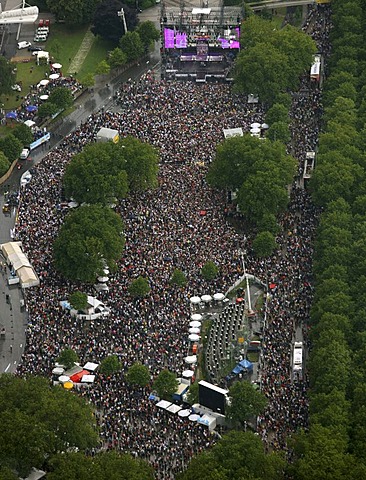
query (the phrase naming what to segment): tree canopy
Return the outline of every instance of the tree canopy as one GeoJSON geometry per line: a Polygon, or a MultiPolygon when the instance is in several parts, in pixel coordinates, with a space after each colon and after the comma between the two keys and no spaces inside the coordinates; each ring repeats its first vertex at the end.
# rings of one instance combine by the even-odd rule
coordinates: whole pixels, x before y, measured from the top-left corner
{"type": "Polygon", "coordinates": [[[123,225],[119,216],[108,207],[94,206],[82,206],[67,215],[65,222],[62,226],[54,243],[53,248],[55,267],[67,278],[91,283],[95,281],[96,277],[102,273],[106,262],[109,268],[114,270],[116,262],[121,256],[124,246],[123,225]]]}
{"type": "Polygon", "coordinates": [[[0,139],[0,151],[4,152],[9,161],[12,162],[17,159],[18,159],[20,155],[23,148],[22,142],[12,134],[9,134],[4,137],[0,139]]]}
{"type": "Polygon", "coordinates": [[[11,64],[4,56],[0,55],[0,95],[2,94],[6,94],[11,92],[11,86],[14,85],[15,81],[15,76],[13,73],[13,68],[11,64]]]}
{"type": "Polygon", "coordinates": [[[138,23],[137,13],[135,9],[130,7],[121,1],[119,0],[104,0],[96,8],[92,23],[93,23],[91,30],[94,35],[98,35],[105,39],[113,42],[115,46],[117,46],[121,38],[125,33],[122,18],[116,14],[123,8],[125,16],[128,32],[134,29],[138,23]]]}
{"type": "Polygon", "coordinates": [[[102,361],[100,365],[100,372],[105,375],[109,376],[122,369],[122,365],[117,355],[110,355],[105,358],[102,361]]]}
{"type": "Polygon", "coordinates": [[[178,385],[178,381],[175,374],[164,368],[159,374],[154,381],[153,387],[161,398],[170,399],[172,395],[176,392],[178,385]]]}
{"type": "Polygon", "coordinates": [[[10,375],[2,374],[0,378],[0,419],[2,427],[0,431],[0,465],[15,470],[20,476],[24,477],[28,475],[32,467],[41,468],[46,457],[71,447],[78,447],[81,451],[98,445],[98,439],[91,408],[83,399],[57,386],[52,388],[47,379],[35,377],[24,379],[10,375]]]}
{"type": "Polygon", "coordinates": [[[77,25],[84,24],[90,22],[93,17],[96,7],[101,0],[46,0],[47,6],[51,12],[55,15],[57,20],[65,20],[65,22],[71,25],[77,25]]]}
{"type": "Polygon", "coordinates": [[[133,385],[137,385],[141,387],[145,387],[150,381],[150,373],[148,367],[137,362],[132,365],[128,370],[127,375],[127,382],[133,385]]]}
{"type": "Polygon", "coordinates": [[[227,407],[226,415],[235,425],[242,425],[252,417],[257,415],[262,412],[267,404],[267,401],[264,395],[259,391],[254,389],[251,383],[244,381],[237,381],[229,388],[229,397],[231,397],[231,403],[227,407]]]}

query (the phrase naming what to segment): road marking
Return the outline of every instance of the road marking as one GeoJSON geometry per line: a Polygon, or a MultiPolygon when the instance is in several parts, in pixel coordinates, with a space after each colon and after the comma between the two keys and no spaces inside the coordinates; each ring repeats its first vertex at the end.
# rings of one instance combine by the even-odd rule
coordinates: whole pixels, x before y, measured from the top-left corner
{"type": "Polygon", "coordinates": [[[12,365],[9,363],[4,372],[6,373],[10,367],[12,365]]]}

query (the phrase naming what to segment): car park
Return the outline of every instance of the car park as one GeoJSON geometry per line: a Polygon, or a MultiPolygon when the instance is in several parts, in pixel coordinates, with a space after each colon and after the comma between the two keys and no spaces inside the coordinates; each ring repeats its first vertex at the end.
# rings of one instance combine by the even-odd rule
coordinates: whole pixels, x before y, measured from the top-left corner
{"type": "Polygon", "coordinates": [[[18,42],[17,46],[19,50],[22,49],[23,49],[27,48],[31,46],[31,42],[25,41],[20,41],[22,42],[18,42]]]}

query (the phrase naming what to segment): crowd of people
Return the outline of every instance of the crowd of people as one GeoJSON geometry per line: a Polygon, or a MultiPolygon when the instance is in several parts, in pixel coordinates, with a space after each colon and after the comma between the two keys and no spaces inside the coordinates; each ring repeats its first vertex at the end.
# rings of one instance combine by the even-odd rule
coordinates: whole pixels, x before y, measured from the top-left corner
{"type": "MultiPolygon", "coordinates": [[[[149,398],[150,388],[134,388],[126,382],[127,368],[138,361],[150,368],[151,380],[165,367],[179,376],[186,367],[184,360],[189,347],[190,296],[225,291],[243,273],[238,250],[244,248],[244,238],[229,224],[225,215],[226,197],[208,186],[205,180],[207,169],[214,156],[216,145],[223,140],[223,129],[239,127],[248,132],[252,122],[263,122],[264,111],[259,104],[248,104],[242,96],[233,95],[228,84],[169,83],[147,75],[137,83],[127,81],[117,94],[120,112],[101,111],[93,114],[52,151],[34,168],[32,181],[22,190],[17,223],[14,232],[16,240],[20,240],[40,278],[40,286],[25,291],[28,312],[27,343],[18,371],[19,375],[36,374],[50,376],[56,360],[64,348],[74,348],[83,364],[88,361],[99,362],[111,354],[117,354],[124,370],[109,377],[97,375],[95,383],[82,392],[97,407],[103,447],[119,449],[150,461],[158,479],[171,479],[186,466],[191,457],[216,442],[216,436],[205,427],[158,409],[149,398]],[[100,297],[111,310],[110,315],[102,320],[87,322],[71,317],[60,305],[76,288],[92,294],[90,287],[73,284],[59,276],[53,267],[52,244],[65,217],[65,210],[57,208],[62,199],[62,177],[67,162],[88,143],[95,140],[96,133],[101,126],[119,129],[121,137],[132,135],[157,147],[160,153],[159,185],[155,190],[133,193],[116,208],[125,223],[126,246],[117,271],[109,280],[109,292],[100,293],[100,297]],[[151,293],[143,299],[131,299],[127,286],[140,275],[148,277],[151,293]],[[220,267],[220,276],[209,284],[203,280],[199,270],[208,259],[220,267]],[[189,281],[185,289],[172,286],[169,281],[175,268],[182,269],[189,281]]],[[[306,341],[306,326],[312,295],[311,272],[312,245],[317,214],[306,191],[295,183],[292,190],[289,209],[281,220],[283,233],[278,236],[279,250],[265,263],[249,255],[247,269],[266,282],[266,271],[273,287],[267,307],[267,322],[263,337],[263,354],[261,360],[261,386],[269,401],[268,409],[258,420],[258,429],[269,448],[284,448],[287,434],[307,424],[306,378],[301,382],[291,382],[291,345],[301,329],[306,341]]],[[[306,122],[309,107],[318,112],[320,99],[318,92],[310,90],[293,103],[292,116],[295,135],[294,152],[299,161],[299,181],[303,152],[315,146],[316,137],[311,134],[313,115],[306,122]]]]}

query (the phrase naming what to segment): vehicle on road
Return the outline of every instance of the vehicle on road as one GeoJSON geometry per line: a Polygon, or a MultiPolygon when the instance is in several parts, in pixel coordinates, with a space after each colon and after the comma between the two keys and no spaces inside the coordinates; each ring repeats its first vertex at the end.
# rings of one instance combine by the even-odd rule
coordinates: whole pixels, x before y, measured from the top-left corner
{"type": "Polygon", "coordinates": [[[28,148],[24,148],[21,153],[20,155],[20,159],[24,160],[28,158],[30,151],[28,148]]]}
{"type": "Polygon", "coordinates": [[[27,48],[31,46],[31,42],[25,41],[20,41],[22,42],[18,42],[17,46],[19,50],[22,49],[23,49],[27,48]]]}

